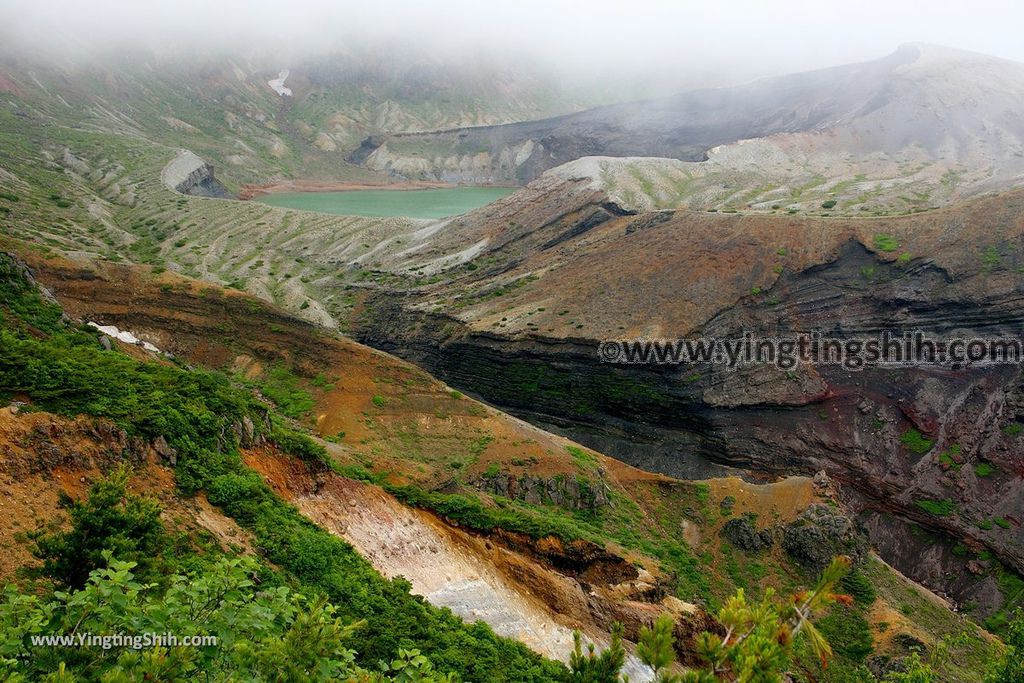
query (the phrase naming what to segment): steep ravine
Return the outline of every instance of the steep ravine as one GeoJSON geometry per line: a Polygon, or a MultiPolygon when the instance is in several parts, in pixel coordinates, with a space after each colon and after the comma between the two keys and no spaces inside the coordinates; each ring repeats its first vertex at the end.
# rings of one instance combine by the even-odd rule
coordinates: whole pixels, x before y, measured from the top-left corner
{"type": "MultiPolygon", "coordinates": [[[[985,548],[1018,573],[1023,571],[1024,449],[1016,424],[1024,421],[1024,393],[1019,365],[848,370],[835,366],[802,367],[788,373],[768,365],[730,371],[706,365],[693,367],[621,366],[598,362],[596,339],[478,331],[442,312],[428,313],[391,294],[371,296],[354,331],[360,341],[407,358],[449,382],[523,418],[647,470],[685,478],[703,478],[736,467],[753,479],[826,471],[862,513],[866,529],[887,560],[912,577],[964,604],[973,602],[983,616],[1001,604],[993,562],[972,559],[985,548]],[[904,442],[914,429],[932,443],[925,453],[917,452],[904,442]],[[952,509],[937,515],[928,502],[951,501],[952,509]]],[[[734,339],[749,329],[762,336],[815,328],[840,339],[876,334],[890,326],[965,337],[1014,336],[1024,322],[1020,296],[1001,288],[979,293],[977,281],[953,276],[927,259],[882,263],[862,245],[852,240],[830,262],[782,275],[764,296],[749,296],[711,318],[696,334],[734,339]]]]}

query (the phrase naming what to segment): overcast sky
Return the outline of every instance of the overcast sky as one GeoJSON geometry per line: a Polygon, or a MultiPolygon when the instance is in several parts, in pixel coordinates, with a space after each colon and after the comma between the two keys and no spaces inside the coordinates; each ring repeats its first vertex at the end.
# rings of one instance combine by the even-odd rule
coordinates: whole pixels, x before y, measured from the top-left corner
{"type": "Polygon", "coordinates": [[[647,75],[657,73],[676,75],[681,82],[728,82],[873,58],[887,54],[903,42],[930,42],[983,52],[1024,62],[1024,2],[1011,0],[847,0],[839,3],[829,0],[503,0],[494,3],[488,0],[285,0],[277,3],[260,0],[0,0],[0,39],[8,45],[27,45],[81,55],[89,49],[127,46],[188,47],[198,44],[265,51],[273,56],[344,49],[356,43],[379,47],[417,45],[442,58],[461,59],[481,54],[528,56],[569,72],[647,75]]]}

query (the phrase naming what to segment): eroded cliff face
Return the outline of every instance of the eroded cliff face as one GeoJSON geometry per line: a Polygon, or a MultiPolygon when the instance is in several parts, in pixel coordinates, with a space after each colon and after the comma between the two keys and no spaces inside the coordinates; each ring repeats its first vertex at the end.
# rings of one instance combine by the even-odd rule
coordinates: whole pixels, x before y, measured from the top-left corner
{"type": "Polygon", "coordinates": [[[531,421],[642,468],[684,478],[706,477],[737,467],[752,479],[826,471],[858,510],[875,543],[898,568],[963,603],[978,603],[983,614],[999,605],[995,564],[975,559],[986,550],[1017,572],[1024,572],[1024,382],[1019,364],[902,367],[851,369],[838,365],[800,365],[788,371],[767,363],[730,370],[721,365],[622,365],[602,363],[597,345],[605,339],[778,337],[800,331],[846,340],[919,330],[939,339],[1018,337],[1024,318],[1024,198],[1019,193],[982,199],[958,208],[890,220],[817,220],[676,213],[608,216],[587,230],[573,231],[586,207],[553,217],[534,206],[522,208],[519,222],[504,216],[491,233],[470,218],[467,228],[495,245],[445,283],[396,296],[394,291],[367,294],[353,331],[360,340],[415,361],[451,383],[531,421]],[[925,535],[901,542],[909,527],[924,529],[925,535]]]}
{"type": "Polygon", "coordinates": [[[166,185],[177,192],[194,196],[226,198],[230,196],[229,192],[215,176],[214,167],[190,151],[181,150],[172,162],[167,165],[163,172],[163,179],[166,185]]]}

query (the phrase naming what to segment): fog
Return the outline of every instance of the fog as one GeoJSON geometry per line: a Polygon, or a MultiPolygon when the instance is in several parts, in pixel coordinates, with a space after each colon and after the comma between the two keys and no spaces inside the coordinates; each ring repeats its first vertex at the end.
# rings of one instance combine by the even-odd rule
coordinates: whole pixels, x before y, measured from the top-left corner
{"type": "Polygon", "coordinates": [[[437,60],[520,60],[529,64],[541,64],[555,72],[589,78],[660,81],[678,85],[728,84],[764,76],[880,57],[906,42],[930,42],[1024,61],[1024,45],[1018,30],[1024,23],[1024,4],[1012,0],[932,1],[867,0],[839,3],[804,0],[700,0],[563,1],[383,0],[350,1],[294,0],[283,2],[196,0],[101,0],[81,1],[0,0],[0,48],[10,56],[53,57],[74,62],[142,49],[159,53],[231,51],[288,62],[307,56],[364,50],[413,52],[437,60]]]}

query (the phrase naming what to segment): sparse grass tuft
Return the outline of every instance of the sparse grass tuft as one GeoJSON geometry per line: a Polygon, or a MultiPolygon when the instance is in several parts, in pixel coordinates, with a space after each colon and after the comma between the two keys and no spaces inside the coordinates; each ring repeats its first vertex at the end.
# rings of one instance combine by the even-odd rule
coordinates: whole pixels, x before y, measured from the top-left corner
{"type": "Polygon", "coordinates": [[[956,511],[956,505],[951,499],[935,500],[923,499],[915,501],[918,507],[928,513],[935,516],[942,517],[949,516],[956,511]]]}
{"type": "Polygon", "coordinates": [[[900,247],[899,243],[894,236],[883,233],[877,233],[874,237],[874,245],[877,250],[884,252],[894,252],[900,247]]]}
{"type": "Polygon", "coordinates": [[[900,440],[907,449],[916,454],[922,455],[928,452],[933,447],[933,441],[924,437],[918,430],[912,428],[903,434],[900,440]]]}

